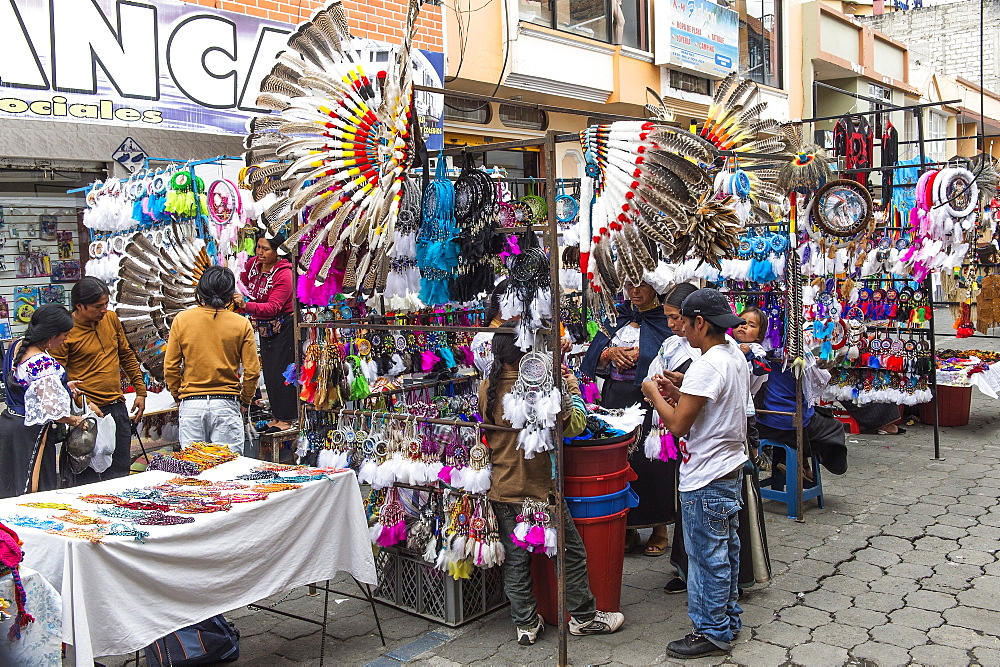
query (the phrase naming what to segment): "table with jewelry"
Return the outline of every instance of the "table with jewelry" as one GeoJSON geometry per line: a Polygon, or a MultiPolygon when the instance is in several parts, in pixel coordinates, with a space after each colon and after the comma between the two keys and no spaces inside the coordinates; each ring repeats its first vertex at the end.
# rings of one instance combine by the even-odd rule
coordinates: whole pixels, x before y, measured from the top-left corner
{"type": "Polygon", "coordinates": [[[63,641],[74,648],[76,665],[92,665],[94,657],[135,652],[163,636],[191,624],[279,593],[332,578],[342,571],[365,583],[376,584],[376,572],[359,486],[354,472],[281,467],[241,456],[189,478],[158,470],[85,486],[0,500],[0,520],[16,529],[24,543],[24,565],[38,571],[62,596],[63,641]]]}

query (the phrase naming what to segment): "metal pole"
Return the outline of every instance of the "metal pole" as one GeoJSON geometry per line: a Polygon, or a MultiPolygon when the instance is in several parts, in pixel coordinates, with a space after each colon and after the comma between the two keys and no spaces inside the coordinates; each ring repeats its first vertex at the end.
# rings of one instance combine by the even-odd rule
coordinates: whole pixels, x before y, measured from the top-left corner
{"type": "MultiPolygon", "coordinates": [[[[552,318],[548,334],[548,342],[553,358],[553,379],[555,387],[562,392],[562,378],[561,369],[562,361],[560,325],[560,291],[558,257],[558,227],[555,212],[556,173],[555,130],[548,130],[543,148],[543,163],[545,167],[546,191],[545,196],[548,213],[546,240],[549,245],[552,318]]],[[[557,550],[555,565],[557,583],[558,645],[558,665],[568,665],[568,628],[566,618],[565,517],[563,497],[563,437],[561,420],[557,419],[552,434],[555,451],[555,509],[557,540],[557,550]]]]}
{"type": "MultiPolygon", "coordinates": [[[[934,460],[940,460],[940,436],[938,392],[936,372],[936,346],[934,330],[933,285],[931,275],[927,275],[924,283],[931,309],[931,316],[929,320],[930,332],[930,382],[932,389],[933,399],[932,406],[933,418],[934,460]]],[[[925,170],[926,164],[923,110],[914,108],[913,112],[916,120],[921,174],[925,170]]]]}

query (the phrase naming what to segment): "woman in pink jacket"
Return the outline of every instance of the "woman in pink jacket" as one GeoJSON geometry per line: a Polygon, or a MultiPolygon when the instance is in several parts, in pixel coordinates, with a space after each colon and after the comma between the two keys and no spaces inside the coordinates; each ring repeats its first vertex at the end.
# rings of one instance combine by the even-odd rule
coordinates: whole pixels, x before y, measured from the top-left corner
{"type": "Polygon", "coordinates": [[[284,375],[289,365],[295,363],[293,311],[293,268],[291,263],[280,255],[288,254],[282,246],[285,239],[280,235],[268,239],[262,233],[256,240],[256,255],[248,261],[241,275],[242,284],[246,287],[246,295],[234,295],[234,302],[250,319],[259,338],[262,372],[273,418],[266,433],[288,429],[298,420],[296,386],[285,383],[284,375]]]}

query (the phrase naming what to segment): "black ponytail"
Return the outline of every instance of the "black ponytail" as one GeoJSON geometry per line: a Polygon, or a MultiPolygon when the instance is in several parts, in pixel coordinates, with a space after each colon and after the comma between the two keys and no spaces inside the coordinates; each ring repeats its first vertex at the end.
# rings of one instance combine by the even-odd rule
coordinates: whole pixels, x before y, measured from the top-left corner
{"type": "Polygon", "coordinates": [[[200,305],[216,309],[224,309],[231,303],[235,290],[235,276],[230,269],[220,266],[210,266],[203,272],[196,289],[196,298],[200,305]]]}

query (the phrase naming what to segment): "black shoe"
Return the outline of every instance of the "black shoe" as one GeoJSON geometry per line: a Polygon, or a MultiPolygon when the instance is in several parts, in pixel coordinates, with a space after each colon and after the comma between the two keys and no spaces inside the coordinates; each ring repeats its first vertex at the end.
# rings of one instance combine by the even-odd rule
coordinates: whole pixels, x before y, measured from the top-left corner
{"type": "Polygon", "coordinates": [[[691,633],[682,639],[668,643],[666,650],[667,654],[675,658],[686,659],[717,655],[726,655],[730,651],[721,649],[701,634],[691,633]]]}
{"type": "Polygon", "coordinates": [[[687,589],[685,580],[679,577],[675,577],[668,582],[664,587],[664,591],[669,594],[674,594],[685,593],[687,589]]]}

